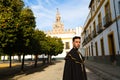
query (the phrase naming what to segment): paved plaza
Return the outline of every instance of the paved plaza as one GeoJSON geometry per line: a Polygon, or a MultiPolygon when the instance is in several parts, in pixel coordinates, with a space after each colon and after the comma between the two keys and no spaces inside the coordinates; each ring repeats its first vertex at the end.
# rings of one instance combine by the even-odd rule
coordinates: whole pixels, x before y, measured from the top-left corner
{"type": "MultiPolygon", "coordinates": [[[[12,78],[14,80],[62,80],[64,65],[64,61],[60,61],[55,64],[49,66],[45,68],[41,71],[41,69],[39,72],[39,70],[31,74],[26,74],[18,75],[12,78]]],[[[88,78],[88,80],[104,80],[102,79],[97,75],[88,69],[86,69],[88,78]]]]}

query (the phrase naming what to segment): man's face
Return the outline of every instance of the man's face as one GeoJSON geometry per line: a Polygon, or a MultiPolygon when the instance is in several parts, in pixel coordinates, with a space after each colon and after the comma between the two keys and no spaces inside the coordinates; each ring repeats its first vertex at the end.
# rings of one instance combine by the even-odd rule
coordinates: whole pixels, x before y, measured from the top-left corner
{"type": "Polygon", "coordinates": [[[78,48],[80,47],[80,39],[75,39],[73,43],[73,47],[78,48]]]}

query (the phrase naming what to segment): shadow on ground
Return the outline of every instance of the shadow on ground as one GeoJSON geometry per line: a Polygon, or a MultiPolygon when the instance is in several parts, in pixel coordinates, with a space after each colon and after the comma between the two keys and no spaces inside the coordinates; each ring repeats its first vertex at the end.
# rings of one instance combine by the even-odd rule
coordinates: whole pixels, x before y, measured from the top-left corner
{"type": "Polygon", "coordinates": [[[15,66],[11,68],[5,67],[7,68],[1,68],[0,71],[0,80],[15,80],[13,79],[15,76],[22,75],[27,75],[32,74],[36,72],[40,72],[45,71],[43,70],[49,66],[54,65],[57,63],[62,62],[60,61],[52,61],[54,62],[47,64],[49,63],[44,64],[44,65],[40,62],[39,61],[37,67],[34,67],[34,63],[33,65],[26,65],[25,64],[24,69],[25,70],[21,71],[21,65],[17,66],[15,66]]]}

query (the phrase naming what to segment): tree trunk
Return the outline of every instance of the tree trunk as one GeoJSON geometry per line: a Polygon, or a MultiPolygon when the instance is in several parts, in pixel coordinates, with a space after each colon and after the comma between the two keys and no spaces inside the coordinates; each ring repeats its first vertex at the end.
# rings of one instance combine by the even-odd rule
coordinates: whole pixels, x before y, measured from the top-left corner
{"type": "Polygon", "coordinates": [[[44,66],[45,62],[44,54],[42,54],[42,59],[43,64],[44,66]]]}
{"type": "Polygon", "coordinates": [[[37,53],[35,56],[35,62],[34,67],[37,67],[38,55],[37,53]]]}
{"type": "Polygon", "coordinates": [[[12,66],[12,62],[11,55],[10,53],[9,58],[10,62],[9,65],[10,69],[12,66]]]}
{"type": "Polygon", "coordinates": [[[21,54],[18,54],[18,61],[21,62],[21,54]]]}
{"type": "Polygon", "coordinates": [[[13,63],[14,61],[14,56],[16,55],[13,55],[13,63]]]}
{"type": "Polygon", "coordinates": [[[50,54],[50,64],[52,61],[51,55],[50,54]]]}
{"type": "Polygon", "coordinates": [[[31,55],[31,60],[33,60],[32,53],[31,55]]]}
{"type": "Polygon", "coordinates": [[[51,55],[48,55],[48,63],[51,63],[51,55]]]}
{"type": "Polygon", "coordinates": [[[25,54],[23,54],[23,56],[21,68],[22,72],[24,69],[24,64],[25,54]]]}
{"type": "Polygon", "coordinates": [[[48,54],[47,63],[49,63],[49,56],[48,54]]]}
{"type": "Polygon", "coordinates": [[[0,55],[0,61],[1,59],[1,53],[0,55]]]}
{"type": "Polygon", "coordinates": [[[3,61],[4,63],[5,60],[5,56],[4,54],[3,61]]]}

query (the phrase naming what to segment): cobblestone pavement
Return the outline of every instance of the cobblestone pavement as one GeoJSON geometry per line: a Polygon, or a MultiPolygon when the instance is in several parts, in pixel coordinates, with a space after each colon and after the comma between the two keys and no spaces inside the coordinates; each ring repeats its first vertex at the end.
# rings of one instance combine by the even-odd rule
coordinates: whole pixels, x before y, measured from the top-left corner
{"type": "MultiPolygon", "coordinates": [[[[43,69],[45,70],[41,71],[38,71],[34,73],[27,75],[25,74],[16,76],[12,79],[17,80],[62,80],[63,72],[64,65],[64,61],[61,61],[59,62],[54,65],[49,66],[43,69]]],[[[92,72],[88,69],[86,69],[88,78],[88,80],[104,80],[102,79],[94,73],[92,72]]]]}

